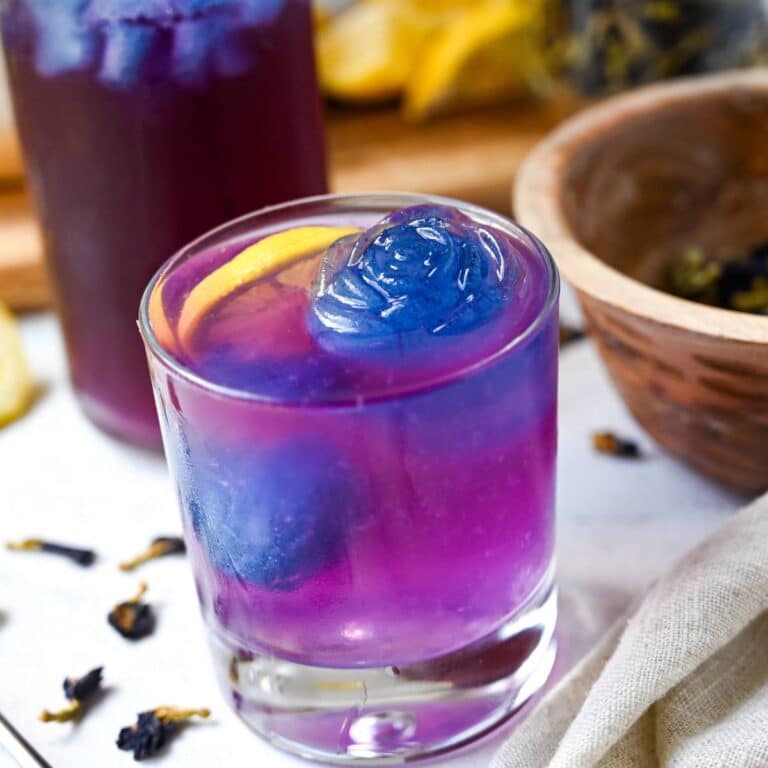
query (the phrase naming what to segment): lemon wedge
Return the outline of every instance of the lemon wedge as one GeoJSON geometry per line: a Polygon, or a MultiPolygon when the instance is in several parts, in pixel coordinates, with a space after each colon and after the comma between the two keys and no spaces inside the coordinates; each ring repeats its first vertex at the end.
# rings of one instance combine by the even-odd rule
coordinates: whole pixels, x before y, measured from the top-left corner
{"type": "MultiPolygon", "coordinates": [[[[194,332],[204,315],[216,304],[234,291],[248,283],[274,273],[294,261],[323,251],[340,238],[361,232],[360,228],[319,226],[304,226],[286,230],[270,235],[248,247],[199,282],[190,292],[183,304],[177,326],[177,333],[180,344],[187,348],[194,332]]],[[[158,300],[158,307],[162,312],[162,301],[158,300]]]]}
{"type": "Polygon", "coordinates": [[[153,334],[163,348],[169,351],[174,351],[176,344],[175,336],[167,317],[163,303],[162,292],[165,284],[165,280],[160,280],[154,287],[149,299],[148,308],[149,319],[153,334]]]}
{"type": "Polygon", "coordinates": [[[404,94],[404,113],[410,120],[421,121],[436,113],[491,103],[510,96],[524,93],[526,67],[535,55],[536,32],[543,15],[538,0],[492,0],[468,10],[436,33],[420,55],[412,76],[407,81],[404,94]]]}
{"type": "Polygon", "coordinates": [[[408,3],[379,1],[358,3],[331,18],[318,30],[317,39],[318,66],[321,83],[326,93],[337,100],[358,103],[371,103],[388,100],[399,96],[412,72],[415,59],[435,25],[434,21],[429,15],[416,12],[408,3]]]}
{"type": "Polygon", "coordinates": [[[34,391],[33,380],[24,353],[18,328],[14,316],[0,303],[0,427],[22,416],[32,402],[34,391]]]}

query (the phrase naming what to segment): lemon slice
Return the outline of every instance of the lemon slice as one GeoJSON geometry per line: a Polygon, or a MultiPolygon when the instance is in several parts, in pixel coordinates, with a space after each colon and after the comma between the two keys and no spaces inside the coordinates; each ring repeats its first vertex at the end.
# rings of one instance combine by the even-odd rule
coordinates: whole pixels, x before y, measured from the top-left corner
{"type": "Polygon", "coordinates": [[[148,313],[151,327],[156,339],[163,348],[169,351],[174,351],[176,344],[175,337],[165,312],[162,296],[165,281],[161,280],[155,286],[150,296],[148,307],[148,313]]]}
{"type": "Polygon", "coordinates": [[[330,19],[318,30],[317,41],[318,68],[322,85],[327,94],[342,101],[357,103],[371,103],[398,97],[412,72],[414,62],[427,37],[434,28],[434,22],[430,17],[413,11],[407,3],[385,2],[363,2],[354,5],[330,19]]]}
{"type": "Polygon", "coordinates": [[[538,0],[491,1],[466,11],[439,31],[421,53],[413,74],[406,86],[404,96],[404,113],[409,119],[420,121],[437,112],[485,104],[525,92],[525,75],[528,62],[534,59],[536,34],[542,15],[538,0]]]}
{"type": "Polygon", "coordinates": [[[190,292],[183,304],[177,326],[178,339],[183,347],[188,347],[191,338],[201,319],[214,305],[245,284],[274,273],[294,261],[323,251],[340,238],[361,232],[360,228],[319,226],[305,226],[285,230],[266,237],[250,246],[200,281],[190,292]]]}
{"type": "Polygon", "coordinates": [[[24,353],[16,321],[8,310],[0,303],[0,426],[7,424],[20,416],[27,410],[33,398],[34,389],[32,377],[24,353]]]}

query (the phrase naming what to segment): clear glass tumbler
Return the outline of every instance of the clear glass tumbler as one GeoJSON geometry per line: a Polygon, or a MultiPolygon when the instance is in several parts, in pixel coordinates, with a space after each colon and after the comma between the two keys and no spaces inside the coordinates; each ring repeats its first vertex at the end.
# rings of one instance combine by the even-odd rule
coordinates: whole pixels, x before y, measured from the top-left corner
{"type": "MultiPolygon", "coordinates": [[[[202,611],[222,689],[243,720],[272,742],[302,756],[334,762],[398,762],[441,752],[478,736],[515,712],[545,681],[553,665],[556,610],[553,569],[559,283],[551,257],[535,238],[502,216],[454,201],[399,195],[317,197],[263,210],[214,230],[177,254],[154,276],[141,303],[140,326],[146,343],[169,465],[176,484],[202,611]],[[494,276],[475,268],[486,255],[511,297],[491,319],[472,327],[480,315],[455,315],[425,341],[417,329],[384,338],[379,324],[361,345],[319,326],[311,307],[338,322],[339,257],[353,242],[373,244],[351,267],[389,254],[400,277],[398,307],[437,274],[440,284],[421,296],[422,321],[456,287],[472,286],[471,309],[490,314],[479,285],[494,276]],[[465,240],[452,242],[444,233],[461,232],[465,240]]],[[[356,292],[353,309],[367,311],[356,292]]]]}
{"type": "Polygon", "coordinates": [[[0,4],[3,40],[30,188],[42,223],[48,262],[54,281],[74,387],[88,416],[108,431],[138,443],[159,445],[159,431],[142,346],[135,333],[135,314],[145,285],[170,253],[222,222],[268,204],[326,191],[322,117],[313,57],[309,0],[173,0],[2,0],[0,4]]]}

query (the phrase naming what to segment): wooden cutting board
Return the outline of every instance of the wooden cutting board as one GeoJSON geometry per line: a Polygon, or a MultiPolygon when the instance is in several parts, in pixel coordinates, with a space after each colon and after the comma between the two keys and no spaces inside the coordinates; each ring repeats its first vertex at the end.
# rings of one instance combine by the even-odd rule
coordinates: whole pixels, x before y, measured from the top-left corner
{"type": "MultiPolygon", "coordinates": [[[[364,111],[331,110],[328,131],[332,189],[342,192],[386,191],[418,192],[456,197],[508,213],[513,179],[522,158],[557,121],[557,115],[529,105],[511,105],[451,118],[420,126],[406,125],[394,108],[364,111]]],[[[0,136],[0,300],[18,311],[38,309],[50,304],[50,292],[42,258],[42,241],[22,188],[19,154],[13,135],[0,136]]]]}
{"type": "Polygon", "coordinates": [[[344,192],[385,191],[419,192],[457,197],[508,214],[510,209],[511,187],[516,171],[525,155],[558,121],[559,113],[527,104],[518,104],[447,118],[420,126],[405,124],[396,110],[361,112],[333,112],[329,121],[329,135],[332,185],[335,190],[344,192]]]}

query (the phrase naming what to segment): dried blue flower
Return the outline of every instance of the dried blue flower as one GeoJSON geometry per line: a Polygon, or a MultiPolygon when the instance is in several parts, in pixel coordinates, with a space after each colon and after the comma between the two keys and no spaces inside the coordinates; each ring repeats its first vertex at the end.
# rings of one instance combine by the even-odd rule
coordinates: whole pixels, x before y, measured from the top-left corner
{"type": "Polygon", "coordinates": [[[141,599],[148,589],[147,584],[142,582],[137,593],[132,599],[116,605],[108,615],[108,623],[122,636],[128,639],[135,640],[141,639],[152,633],[155,627],[156,621],[154,612],[149,604],[143,603],[141,599]]]}
{"type": "Polygon", "coordinates": [[[622,458],[637,459],[643,457],[638,444],[631,440],[620,437],[611,432],[600,432],[593,435],[593,446],[598,452],[622,458]]]}
{"type": "Polygon", "coordinates": [[[119,749],[132,752],[135,760],[140,761],[157,754],[177,732],[179,725],[194,717],[207,718],[211,715],[209,709],[179,709],[172,707],[160,707],[154,710],[143,712],[138,714],[136,723],[120,730],[116,743],[119,749]]]}
{"type": "Polygon", "coordinates": [[[561,323],[559,329],[559,342],[561,346],[565,346],[571,343],[585,338],[586,334],[583,330],[561,323]]]}
{"type": "Polygon", "coordinates": [[[93,669],[80,678],[66,678],[63,683],[64,694],[70,703],[64,708],[55,712],[44,710],[40,713],[39,719],[44,722],[58,722],[62,723],[71,721],[79,717],[83,710],[83,704],[91,698],[101,687],[103,668],[99,667],[93,669]]]}
{"type": "Polygon", "coordinates": [[[103,667],[98,667],[93,669],[83,676],[79,678],[65,678],[63,685],[64,692],[67,699],[72,700],[86,701],[91,696],[100,688],[103,676],[103,667]]]}
{"type": "Polygon", "coordinates": [[[713,252],[707,252],[698,247],[686,249],[681,256],[672,266],[670,287],[672,292],[681,297],[722,308],[757,314],[768,314],[768,242],[763,242],[742,253],[721,255],[713,252]]]}
{"type": "Polygon", "coordinates": [[[183,539],[179,537],[157,537],[151,543],[149,548],[135,557],[127,561],[120,564],[120,570],[127,572],[132,570],[145,563],[155,559],[169,555],[186,553],[186,547],[183,539]]]}
{"type": "Polygon", "coordinates": [[[89,549],[79,548],[34,538],[30,538],[17,542],[6,542],[6,548],[13,551],[30,551],[45,552],[59,555],[65,557],[82,566],[86,567],[92,565],[96,558],[95,552],[89,549]]]}

